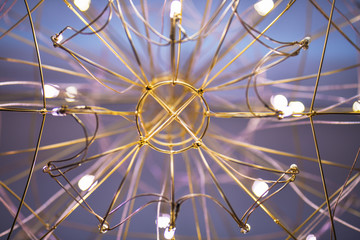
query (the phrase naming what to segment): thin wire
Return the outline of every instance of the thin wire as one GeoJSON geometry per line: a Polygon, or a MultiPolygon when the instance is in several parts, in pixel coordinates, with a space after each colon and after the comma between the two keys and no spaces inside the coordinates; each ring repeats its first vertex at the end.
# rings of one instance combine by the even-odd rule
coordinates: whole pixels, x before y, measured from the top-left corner
{"type": "Polygon", "coordinates": [[[95,18],[87,25],[81,29],[80,30],[76,30],[76,29],[70,26],[65,27],[64,29],[60,31],[56,36],[55,34],[55,38],[57,38],[61,35],[67,30],[69,29],[75,32],[74,34],[64,40],[60,41],[62,45],[66,43],[75,37],[80,34],[83,35],[91,35],[99,33],[103,31],[108,25],[111,20],[112,16],[111,0],[108,3],[100,14],[95,18]],[[108,19],[106,21],[101,27],[94,31],[88,32],[84,32],[85,30],[96,23],[105,13],[109,8],[109,16],[105,19],[108,19]]]}
{"type": "MultiPolygon", "coordinates": [[[[326,199],[331,226],[332,229],[331,236],[334,236],[335,240],[336,240],[336,235],[333,217],[327,189],[326,182],[323,169],[318,143],[315,131],[313,120],[313,116],[311,114],[309,118],[310,119],[311,127],[315,145],[317,155],[318,159],[319,167],[320,172],[324,191],[324,194],[326,199]]],[[[335,4],[335,0],[333,0],[330,14],[325,37],[324,44],[320,61],[318,73],[316,81],[313,95],[310,107],[310,112],[314,112],[314,107],[317,90],[319,83],[322,68],[326,50],[328,38],[332,21],[333,13],[335,4]]]]}
{"type": "MultiPolygon", "coordinates": [[[[310,1],[315,8],[326,18],[329,22],[344,38],[359,52],[360,52],[360,50],[359,46],[355,43],[339,28],[332,20],[332,14],[331,12],[329,17],[328,17],[321,7],[316,3],[312,0],[310,0],[310,1]]],[[[334,10],[333,6],[332,8],[331,6],[332,11],[334,10]]]]}
{"type": "MultiPolygon", "coordinates": [[[[144,165],[146,156],[147,156],[147,147],[142,153],[142,155],[138,158],[140,158],[135,165],[133,172],[135,172],[138,174],[132,174],[132,177],[129,186],[130,191],[128,191],[127,198],[136,196],[139,186],[140,180],[141,178],[144,165]]],[[[126,215],[130,212],[132,212],[134,207],[135,201],[131,201],[129,208],[124,209],[121,219],[124,219],[126,215]]],[[[125,230],[123,235],[123,239],[127,239],[127,237],[131,221],[126,222],[125,230]]],[[[122,229],[123,225],[119,229],[117,237],[120,239],[121,234],[123,227],[122,229]]]]}
{"type": "Polygon", "coordinates": [[[126,179],[127,179],[127,177],[132,168],[134,162],[138,154],[140,148],[138,146],[135,151],[130,162],[126,171],[123,177],[115,194],[114,195],[112,200],[109,206],[107,211],[104,216],[100,226],[99,228],[101,229],[103,228],[106,221],[106,220],[112,211],[111,211],[119,196],[119,194],[120,194],[126,179]]]}
{"type": "MultiPolygon", "coordinates": [[[[109,172],[103,178],[83,196],[84,201],[85,200],[99,187],[125,162],[130,156],[134,154],[134,152],[138,150],[140,146],[138,144],[132,148],[122,160],[117,163],[115,167],[111,168],[109,172]]],[[[56,223],[39,239],[43,239],[46,238],[49,234],[51,235],[56,228],[66,219],[68,218],[73,211],[75,211],[81,202],[80,200],[79,203],[77,203],[70,207],[70,209],[66,212],[64,211],[62,215],[56,223]]],[[[125,150],[126,149],[130,148],[131,144],[130,146],[126,146],[125,150]]]]}
{"type": "MultiPolygon", "coordinates": [[[[13,7],[17,1],[18,0],[13,0],[13,1],[9,7],[0,15],[0,19],[4,17],[13,7]]],[[[5,0],[0,8],[0,12],[2,11],[5,6],[7,2],[7,0],[5,0]]]]}
{"type": "MultiPolygon", "coordinates": [[[[235,183],[239,186],[255,201],[258,199],[244,186],[244,185],[239,179],[234,176],[234,174],[229,171],[224,164],[220,161],[209,151],[208,152],[208,147],[207,147],[203,144],[202,143],[202,148],[215,160],[218,165],[219,166],[225,171],[227,175],[233,179],[235,183]]],[[[264,205],[260,205],[260,206],[267,215],[277,224],[286,232],[290,235],[295,239],[297,238],[292,234],[290,230],[285,227],[283,223],[270,212],[264,205]]]]}
{"type": "Polygon", "coordinates": [[[88,150],[91,144],[94,142],[97,135],[98,130],[99,126],[99,120],[97,115],[95,112],[95,116],[96,122],[95,129],[92,137],[89,141],[89,138],[88,133],[86,128],[82,121],[74,114],[69,115],[72,116],[75,120],[81,127],[84,133],[85,144],[84,148],[79,151],[78,153],[71,157],[65,159],[53,161],[49,161],[47,164],[47,170],[49,170],[49,175],[52,177],[56,177],[60,175],[56,175],[52,174],[52,171],[56,171],[62,169],[67,169],[60,174],[63,176],[68,172],[78,167],[83,163],[85,162],[87,155],[88,150]],[[73,160],[77,158],[82,155],[82,157],[79,161],[59,167],[56,166],[55,163],[62,163],[67,162],[73,160]]]}
{"type": "Polygon", "coordinates": [[[140,69],[142,75],[145,81],[146,85],[150,84],[144,72],[140,58],[137,52],[133,41],[130,33],[128,29],[126,24],[124,24],[125,22],[121,9],[120,5],[119,0],[117,0],[118,12],[118,13],[120,17],[121,22],[123,23],[125,32],[128,40],[130,44],[132,51],[135,57],[137,63],[140,69]]]}
{"type": "MultiPolygon", "coordinates": [[[[191,135],[194,141],[200,140],[194,130],[193,132],[187,123],[188,122],[182,121],[181,120],[182,118],[178,117],[180,113],[174,112],[174,105],[172,104],[167,104],[167,103],[163,101],[161,103],[161,99],[159,95],[159,97],[155,97],[155,100],[160,99],[160,104],[163,108],[159,114],[153,119],[149,125],[154,126],[156,125],[151,123],[157,123],[157,119],[161,119],[160,120],[159,122],[166,121],[170,122],[167,124],[169,124],[175,120],[179,122],[185,130],[183,132],[187,132],[191,135]],[[163,118],[161,117],[167,113],[168,113],[173,116],[174,119],[166,118],[167,117],[163,118]],[[165,107],[163,106],[165,103],[165,107]]],[[[314,136],[315,146],[318,147],[316,138],[315,133],[314,123],[317,123],[317,121],[313,121],[313,117],[317,115],[326,115],[335,114],[340,115],[338,114],[344,115],[349,114],[353,115],[357,115],[359,113],[353,113],[337,111],[329,112],[322,112],[320,111],[325,111],[324,109],[314,112],[313,104],[315,99],[315,95],[319,96],[319,94],[317,94],[320,90],[321,89],[316,87],[316,89],[314,92],[312,104],[311,111],[304,113],[303,116],[305,118],[309,117],[310,119],[310,123],[312,127],[314,136]]],[[[237,164],[244,164],[237,159],[233,159],[224,155],[223,159],[220,154],[218,154],[214,151],[212,151],[205,146],[206,145],[201,145],[201,141],[200,143],[200,147],[203,147],[204,150],[207,151],[212,158],[216,158],[218,159],[220,163],[216,162],[221,168],[226,168],[230,169],[233,173],[237,173],[231,166],[228,162],[234,163],[237,164]]],[[[250,118],[248,112],[244,113],[245,112],[231,112],[219,113],[215,113],[211,112],[213,113],[209,113],[209,116],[220,117],[242,117],[250,118]]],[[[267,45],[254,35],[252,35],[252,33],[253,32],[260,34],[262,33],[258,31],[253,27],[244,22],[244,27],[246,30],[248,35],[249,34],[253,36],[252,37],[258,42],[264,46],[271,49],[271,47],[267,45]]],[[[0,108],[1,111],[15,111],[22,112],[20,111],[29,112],[39,112],[45,114],[52,112],[45,109],[40,110],[34,109],[30,109],[28,110],[24,108],[8,108],[4,107],[6,108],[0,108]]],[[[246,147],[247,148],[252,149],[256,149],[261,151],[264,150],[264,152],[273,153],[282,155],[287,156],[296,157],[296,155],[292,154],[286,153],[272,149],[260,148],[262,147],[248,145],[250,146],[246,147]],[[273,152],[270,150],[274,150],[273,152]]],[[[266,83],[262,84],[262,83],[257,84],[256,82],[256,78],[257,74],[252,74],[254,75],[248,75],[243,79],[251,78],[254,82],[254,84],[250,84],[249,86],[254,87],[254,91],[255,90],[259,100],[261,101],[262,93],[261,95],[258,91],[257,93],[257,87],[264,85],[268,84],[266,83]]],[[[179,41],[173,43],[178,43],[180,48],[181,44],[188,40],[191,40],[189,36],[185,33],[185,28],[182,28],[181,24],[176,25],[179,29],[179,38],[182,33],[183,37],[176,41],[179,41]]],[[[122,219],[122,223],[117,225],[118,226],[128,220],[137,213],[147,206],[153,203],[159,203],[162,201],[158,200],[154,200],[149,202],[129,215],[126,219],[122,219]]],[[[85,158],[87,157],[83,157],[84,160],[87,161],[118,151],[125,148],[120,147],[120,148],[113,149],[91,157],[85,158]]],[[[205,26],[206,26],[210,29],[213,29],[217,23],[212,27],[210,23],[201,26],[202,31],[199,31],[199,36],[202,36],[195,40],[201,42],[201,37],[203,37],[207,34],[211,34],[211,31],[206,32],[205,26]]],[[[350,166],[341,165],[336,163],[331,162],[327,162],[320,159],[320,155],[316,161],[321,161],[321,164],[327,164],[332,165],[338,167],[343,167],[350,168],[356,170],[355,168],[351,168],[350,166]]],[[[152,135],[155,136],[162,129],[158,130],[156,130],[159,126],[163,129],[167,126],[166,124],[161,126],[157,124],[155,130],[149,130],[151,131],[149,132],[154,134],[152,135]],[[158,131],[154,133],[153,132],[153,131],[158,131]]],[[[110,114],[114,114],[116,112],[110,110],[108,111],[104,109],[99,109],[95,111],[98,112],[99,115],[101,111],[104,115],[108,113],[110,114]]],[[[82,150],[86,152],[90,142],[89,138],[85,132],[86,137],[81,141],[85,141],[86,148],[82,150]]],[[[85,199],[85,198],[79,200],[75,198],[73,198],[75,201],[76,205],[83,205],[82,203],[86,204],[85,199]]],[[[275,56],[283,56],[281,52],[276,50],[278,48],[272,48],[273,50],[272,54],[275,56]],[[279,53],[281,54],[279,55],[275,55],[279,53]]],[[[73,113],[80,114],[80,113],[85,114],[89,114],[89,113],[85,111],[81,112],[81,110],[79,109],[73,109],[73,113]]],[[[199,197],[206,198],[204,194],[204,196],[197,195],[199,196],[192,195],[194,196],[189,196],[185,199],[190,199],[194,200],[196,198],[194,197],[199,197]]],[[[147,29],[148,28],[147,24],[150,24],[145,16],[144,21],[145,19],[144,25],[147,29]]],[[[269,65],[267,65],[263,67],[264,72],[265,71],[269,70],[269,65]]],[[[277,114],[270,113],[273,115],[267,115],[267,117],[272,117],[272,118],[277,116],[277,114]]],[[[141,144],[146,144],[146,141],[145,143],[140,141],[141,142],[136,142],[131,144],[138,144],[142,146],[141,144]]],[[[266,37],[263,33],[263,37],[268,40],[273,41],[277,41],[274,39],[270,39],[266,37]]],[[[319,70],[318,74],[318,78],[324,74],[319,70]]],[[[270,56],[268,59],[264,59],[264,63],[263,61],[262,64],[265,64],[266,61],[271,60],[270,56]]],[[[166,200],[161,197],[159,198],[163,200],[163,202],[168,204],[170,202],[166,202],[166,200]]],[[[241,146],[241,142],[239,145],[236,141],[235,143],[236,144],[232,143],[230,144],[241,146]]],[[[223,14],[220,18],[225,17],[225,13],[227,13],[225,10],[223,14]]],[[[351,101],[349,99],[340,102],[343,104],[347,101],[351,101]]],[[[169,132],[168,134],[168,138],[172,138],[171,134],[169,132]]],[[[207,227],[211,226],[210,225],[205,219],[207,227]]],[[[160,77],[159,79],[155,79],[154,81],[162,81],[160,77]]],[[[338,103],[331,107],[339,106],[340,103],[338,103]]],[[[97,32],[96,33],[100,32],[98,27],[98,29],[93,31],[97,32]]],[[[238,16],[237,11],[233,9],[233,11],[238,16]]],[[[152,136],[150,136],[148,140],[148,141],[152,140],[152,136]]],[[[306,157],[302,156],[298,157],[304,159],[308,157],[306,157]]],[[[174,206],[176,210],[179,210],[179,207],[174,206]]],[[[258,115],[257,118],[260,117],[265,117],[262,115],[258,115]]],[[[124,21],[124,26],[129,24],[124,21]]],[[[32,63],[33,65],[38,66],[40,65],[38,64],[32,63]]],[[[173,197],[171,202],[174,202],[175,197],[173,197]]],[[[142,15],[146,15],[144,9],[142,15]]],[[[82,125],[82,128],[85,129],[85,125],[84,127],[80,122],[79,124],[82,125]]],[[[345,182],[342,189],[344,189],[346,184],[345,182]]],[[[350,99],[356,98],[358,96],[354,96],[350,99]]],[[[176,103],[175,105],[175,109],[178,109],[176,103]]],[[[131,113],[128,115],[131,115],[135,114],[135,112],[131,113]]],[[[37,151],[41,149],[40,147],[37,147],[37,151]]],[[[256,209],[253,209],[255,208],[251,209],[251,213],[256,209]]],[[[312,161],[315,160],[312,158],[308,158],[312,161]]],[[[277,84],[275,83],[269,83],[268,85],[274,84],[277,84]]],[[[341,72],[345,70],[343,69],[338,71],[341,72]]],[[[147,42],[148,46],[150,45],[150,42],[147,42]]],[[[213,88],[209,88],[204,90],[209,90],[213,88]]],[[[144,122],[146,123],[141,123],[144,124],[148,124],[148,122],[144,122]]],[[[100,28],[101,30],[105,29],[105,26],[104,28],[100,28]]],[[[296,119],[290,119],[296,121],[298,120],[296,119]]],[[[131,200],[131,204],[135,203],[131,200]]],[[[171,153],[172,158],[174,153],[171,153]]],[[[162,9],[165,9],[165,4],[164,2],[164,8],[162,9]]],[[[331,21],[330,17],[329,19],[329,23],[331,21]]],[[[240,81],[239,78],[236,83],[240,81]]],[[[229,82],[224,83],[228,85],[229,82]]],[[[256,130],[262,129],[264,128],[259,128],[256,130]]],[[[144,135],[146,136],[149,134],[147,133],[144,135]]],[[[186,134],[182,132],[183,136],[186,134]]],[[[254,168],[258,167],[259,166],[254,166],[254,168]]],[[[204,185],[206,181],[207,180],[204,180],[204,185]]],[[[149,35],[145,37],[149,38],[149,35]]],[[[235,87],[231,88],[235,90],[235,87]]],[[[94,134],[94,140],[96,134],[94,134]]],[[[228,152],[227,155],[231,155],[228,152]]],[[[81,155],[75,155],[78,157],[81,155]]],[[[174,180],[174,178],[172,182],[176,182],[174,180]]],[[[341,194],[339,194],[339,200],[341,194]]],[[[272,219],[276,221],[278,220],[276,219],[272,219]]],[[[57,227],[57,224],[53,225],[57,227]]],[[[287,231],[286,228],[283,230],[287,231]]],[[[301,78],[296,78],[297,80],[301,78]]],[[[118,16],[121,14],[117,14],[118,16]]],[[[327,33],[330,31],[329,29],[327,33]]],[[[219,54],[219,58],[221,57],[219,54]]],[[[334,206],[334,210],[335,212],[335,208],[334,206]]],[[[185,117],[184,119],[187,120],[185,117]]],[[[285,56],[287,56],[286,53],[285,56]]],[[[221,135],[218,136],[221,137],[221,135]]],[[[95,138],[98,139],[98,137],[95,138]]],[[[71,187],[73,187],[72,184],[71,187]]],[[[71,193],[70,190],[69,193],[71,193]]],[[[334,6],[334,1],[333,4],[334,6]]],[[[219,12],[220,14],[220,9],[219,12]]],[[[131,31],[130,27],[129,28],[131,31]]],[[[196,39],[191,39],[194,40],[196,39]]],[[[225,89],[220,89],[223,90],[225,89]]],[[[185,109],[186,105],[184,108],[185,109]]],[[[250,113],[251,115],[251,110],[250,113]]],[[[335,220],[335,215],[334,218],[335,220]]]]}
{"type": "Polygon", "coordinates": [[[75,13],[77,17],[89,27],[95,34],[105,45],[116,57],[116,58],[120,60],[120,61],[144,86],[145,84],[142,80],[136,73],[128,64],[113,48],[108,42],[104,40],[105,39],[98,34],[88,23],[73,7],[67,0],[63,0],[70,9],[75,13]]]}
{"type": "MultiPolygon", "coordinates": [[[[0,35],[0,40],[5,36],[8,34],[21,23],[28,17],[28,13],[26,14],[12,26],[4,32],[2,33],[4,34],[0,35]]],[[[45,0],[41,0],[30,10],[30,14],[31,13],[37,9],[44,1],[45,0]]],[[[14,1],[15,2],[18,0],[14,1]]]]}
{"type": "Polygon", "coordinates": [[[335,218],[335,212],[339,202],[340,202],[341,197],[347,184],[354,169],[358,159],[360,152],[360,148],[359,148],[356,155],[355,159],[346,179],[337,198],[333,208],[333,215],[335,218]]]}
{"type": "Polygon", "coordinates": [[[208,172],[210,175],[212,179],[214,184],[215,184],[216,188],[219,192],[219,193],[224,200],[228,206],[232,216],[234,217],[234,219],[241,228],[246,228],[246,226],[237,216],[233,208],[225,194],[222,189],[218,182],[218,181],[215,176],[209,165],[204,156],[200,148],[198,148],[198,151],[201,158],[205,167],[206,167],[208,172]]]}
{"type": "Polygon", "coordinates": [[[208,70],[201,87],[201,89],[204,89],[207,85],[211,83],[211,82],[214,77],[209,80],[208,81],[211,72],[217,62],[220,52],[220,50],[224,42],[226,36],[229,30],[231,24],[233,20],[235,14],[235,10],[237,7],[239,3],[239,0],[235,0],[233,4],[234,4],[234,7],[232,7],[233,11],[232,11],[230,16],[222,33],[217,47],[214,55],[212,58],[211,63],[208,70]]]}
{"type": "Polygon", "coordinates": [[[237,59],[254,44],[257,40],[259,38],[276,23],[285,12],[289,10],[291,6],[295,3],[296,0],[290,0],[286,7],[270,24],[254,39],[241,51],[233,58],[220,70],[209,80],[204,84],[203,84],[202,88],[204,88],[204,89],[213,81],[226,69],[237,59]]]}
{"type": "Polygon", "coordinates": [[[37,142],[36,145],[35,150],[30,168],[27,180],[18,209],[13,222],[9,233],[7,239],[9,240],[13,231],[15,224],[16,223],[22,207],[24,203],[26,194],[29,187],[29,186],[36,162],[39,148],[41,139],[43,132],[45,121],[46,116],[44,114],[42,117],[42,122],[41,124],[37,142]]]}
{"type": "Polygon", "coordinates": [[[74,52],[60,44],[58,44],[54,38],[52,38],[54,45],[59,47],[70,54],[79,64],[91,77],[102,85],[117,93],[121,94],[123,92],[120,92],[113,88],[105,84],[92,73],[91,72],[79,59],[80,59],[94,66],[103,70],[108,73],[120,78],[120,79],[124,81],[132,84],[136,86],[142,86],[141,84],[133,81],[119,74],[115,73],[115,72],[100,65],[94,62],[89,59],[74,52]]]}
{"type": "MultiPolygon", "coordinates": [[[[25,197],[27,193],[34,169],[36,162],[39,149],[42,135],[44,127],[46,117],[47,116],[43,114],[42,116],[42,120],[36,145],[35,150],[30,168],[27,180],[18,209],[13,221],[10,231],[7,238],[9,240],[13,231],[14,227],[16,223],[22,207],[25,200],[25,197]]],[[[44,81],[42,69],[41,64],[40,54],[37,42],[37,40],[33,23],[29,7],[27,1],[28,0],[24,0],[25,5],[27,10],[28,16],[32,31],[34,41],[34,45],[36,50],[37,59],[39,64],[39,70],[42,88],[43,104],[44,109],[46,109],[46,102],[44,88],[44,81]]]]}
{"type": "MultiPolygon", "coordinates": [[[[190,164],[190,160],[188,155],[186,151],[184,154],[184,157],[186,169],[188,180],[189,190],[190,194],[194,194],[193,180],[192,175],[192,170],[190,164]]],[[[198,239],[199,240],[201,240],[202,239],[201,234],[199,223],[199,219],[197,211],[195,199],[192,199],[192,203],[194,218],[196,226],[196,231],[198,239]]]]}

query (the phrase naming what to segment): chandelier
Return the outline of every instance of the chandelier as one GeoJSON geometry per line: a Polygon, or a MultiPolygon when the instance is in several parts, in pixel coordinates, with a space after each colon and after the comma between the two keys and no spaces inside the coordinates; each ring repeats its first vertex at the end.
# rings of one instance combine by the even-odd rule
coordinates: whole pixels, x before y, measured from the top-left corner
{"type": "Polygon", "coordinates": [[[5,239],[330,239],[356,238],[360,236],[359,163],[360,86],[359,81],[360,6],[356,1],[282,0],[239,1],[141,0],[6,1],[0,2],[0,206],[1,215],[0,236],[5,239]]]}

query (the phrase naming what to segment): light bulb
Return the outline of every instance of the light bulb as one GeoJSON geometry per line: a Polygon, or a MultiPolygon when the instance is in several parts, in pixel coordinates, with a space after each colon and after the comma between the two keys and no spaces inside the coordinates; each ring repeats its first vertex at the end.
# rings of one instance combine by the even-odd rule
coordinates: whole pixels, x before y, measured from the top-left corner
{"type": "Polygon", "coordinates": [[[78,93],[78,91],[76,87],[74,86],[70,86],[66,88],[66,96],[69,98],[75,98],[78,93]]]}
{"type": "Polygon", "coordinates": [[[171,239],[175,236],[174,235],[176,228],[171,228],[171,229],[168,227],[167,227],[164,232],[164,238],[167,239],[171,239]]]}
{"type": "Polygon", "coordinates": [[[254,182],[252,186],[252,190],[254,194],[258,197],[262,196],[266,196],[267,195],[267,191],[269,188],[267,184],[268,183],[266,183],[262,181],[257,180],[255,181],[254,182]]]}
{"type": "Polygon", "coordinates": [[[287,117],[292,115],[293,113],[293,111],[291,107],[287,106],[282,109],[281,110],[282,112],[281,117],[287,117]]]}
{"type": "Polygon", "coordinates": [[[91,0],[74,0],[74,3],[77,8],[81,11],[83,12],[88,10],[90,6],[91,0]]]}
{"type": "Polygon", "coordinates": [[[286,97],[282,95],[279,94],[279,95],[272,96],[270,100],[271,103],[276,110],[281,110],[281,111],[285,109],[287,107],[288,103],[288,101],[286,97]]]}
{"type": "Polygon", "coordinates": [[[58,86],[54,85],[45,84],[44,87],[44,92],[45,98],[55,98],[59,95],[60,91],[57,87],[58,86]]]}
{"type": "Polygon", "coordinates": [[[306,238],[306,240],[316,240],[317,239],[315,235],[311,234],[309,234],[306,238]]]}
{"type": "Polygon", "coordinates": [[[289,107],[290,107],[295,117],[296,116],[302,116],[300,115],[299,114],[304,112],[305,108],[304,104],[302,102],[298,101],[290,101],[289,103],[289,107]]]}
{"type": "Polygon", "coordinates": [[[360,112],[360,100],[358,100],[354,102],[352,107],[354,112],[360,112]]]}
{"type": "Polygon", "coordinates": [[[85,175],[79,180],[78,184],[79,188],[83,191],[87,190],[88,189],[92,186],[94,182],[95,176],[91,175],[85,175]]]}
{"type": "Polygon", "coordinates": [[[258,14],[262,16],[264,16],[271,11],[274,6],[273,0],[262,0],[254,4],[254,7],[258,14]]]}
{"type": "Polygon", "coordinates": [[[170,222],[170,215],[168,214],[161,214],[155,222],[157,224],[158,228],[165,228],[169,226],[170,222]]]}
{"type": "Polygon", "coordinates": [[[181,2],[178,0],[173,0],[170,7],[170,18],[172,18],[176,17],[176,16],[181,14],[181,2]]]}

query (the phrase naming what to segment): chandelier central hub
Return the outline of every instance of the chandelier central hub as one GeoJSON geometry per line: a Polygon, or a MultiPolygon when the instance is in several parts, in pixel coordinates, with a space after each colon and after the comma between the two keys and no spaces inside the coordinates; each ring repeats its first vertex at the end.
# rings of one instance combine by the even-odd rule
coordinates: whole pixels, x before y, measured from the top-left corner
{"type": "Polygon", "coordinates": [[[203,91],[194,87],[188,83],[180,81],[174,82],[170,80],[168,81],[162,81],[146,87],[144,92],[138,102],[136,109],[136,123],[138,132],[142,141],[154,149],[161,152],[168,153],[179,153],[198,146],[206,132],[210,121],[209,107],[203,96],[203,91]]]}

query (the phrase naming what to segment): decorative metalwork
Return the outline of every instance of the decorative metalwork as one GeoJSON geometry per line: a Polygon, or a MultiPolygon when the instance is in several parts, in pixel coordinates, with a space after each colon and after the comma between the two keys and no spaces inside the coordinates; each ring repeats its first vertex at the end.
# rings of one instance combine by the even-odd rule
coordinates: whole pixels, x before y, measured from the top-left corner
{"type": "Polygon", "coordinates": [[[42,1],[29,3],[0,2],[1,81],[0,116],[4,123],[2,133],[1,163],[3,170],[0,182],[0,208],[4,213],[6,226],[0,230],[0,236],[10,239],[55,239],[82,236],[105,238],[115,233],[118,238],[188,239],[227,239],[248,233],[249,239],[264,239],[262,233],[271,233],[267,239],[310,239],[360,235],[356,222],[359,218],[357,185],[359,181],[358,154],[359,107],[358,46],[360,35],[358,30],[359,10],[355,2],[281,1],[262,0],[257,2],[233,0],[227,1],[143,1],[123,0],[58,2],[42,1]],[[334,158],[324,161],[323,152],[327,159],[336,144],[343,159],[334,158]],[[329,132],[334,133],[328,144],[323,137],[329,132]],[[68,235],[58,229],[71,228],[68,235]],[[31,154],[31,164],[23,165],[31,154]],[[20,131],[22,136],[16,137],[16,131],[20,131]],[[4,139],[17,138],[15,142],[4,139]],[[334,57],[338,62],[332,66],[334,57]]]}

